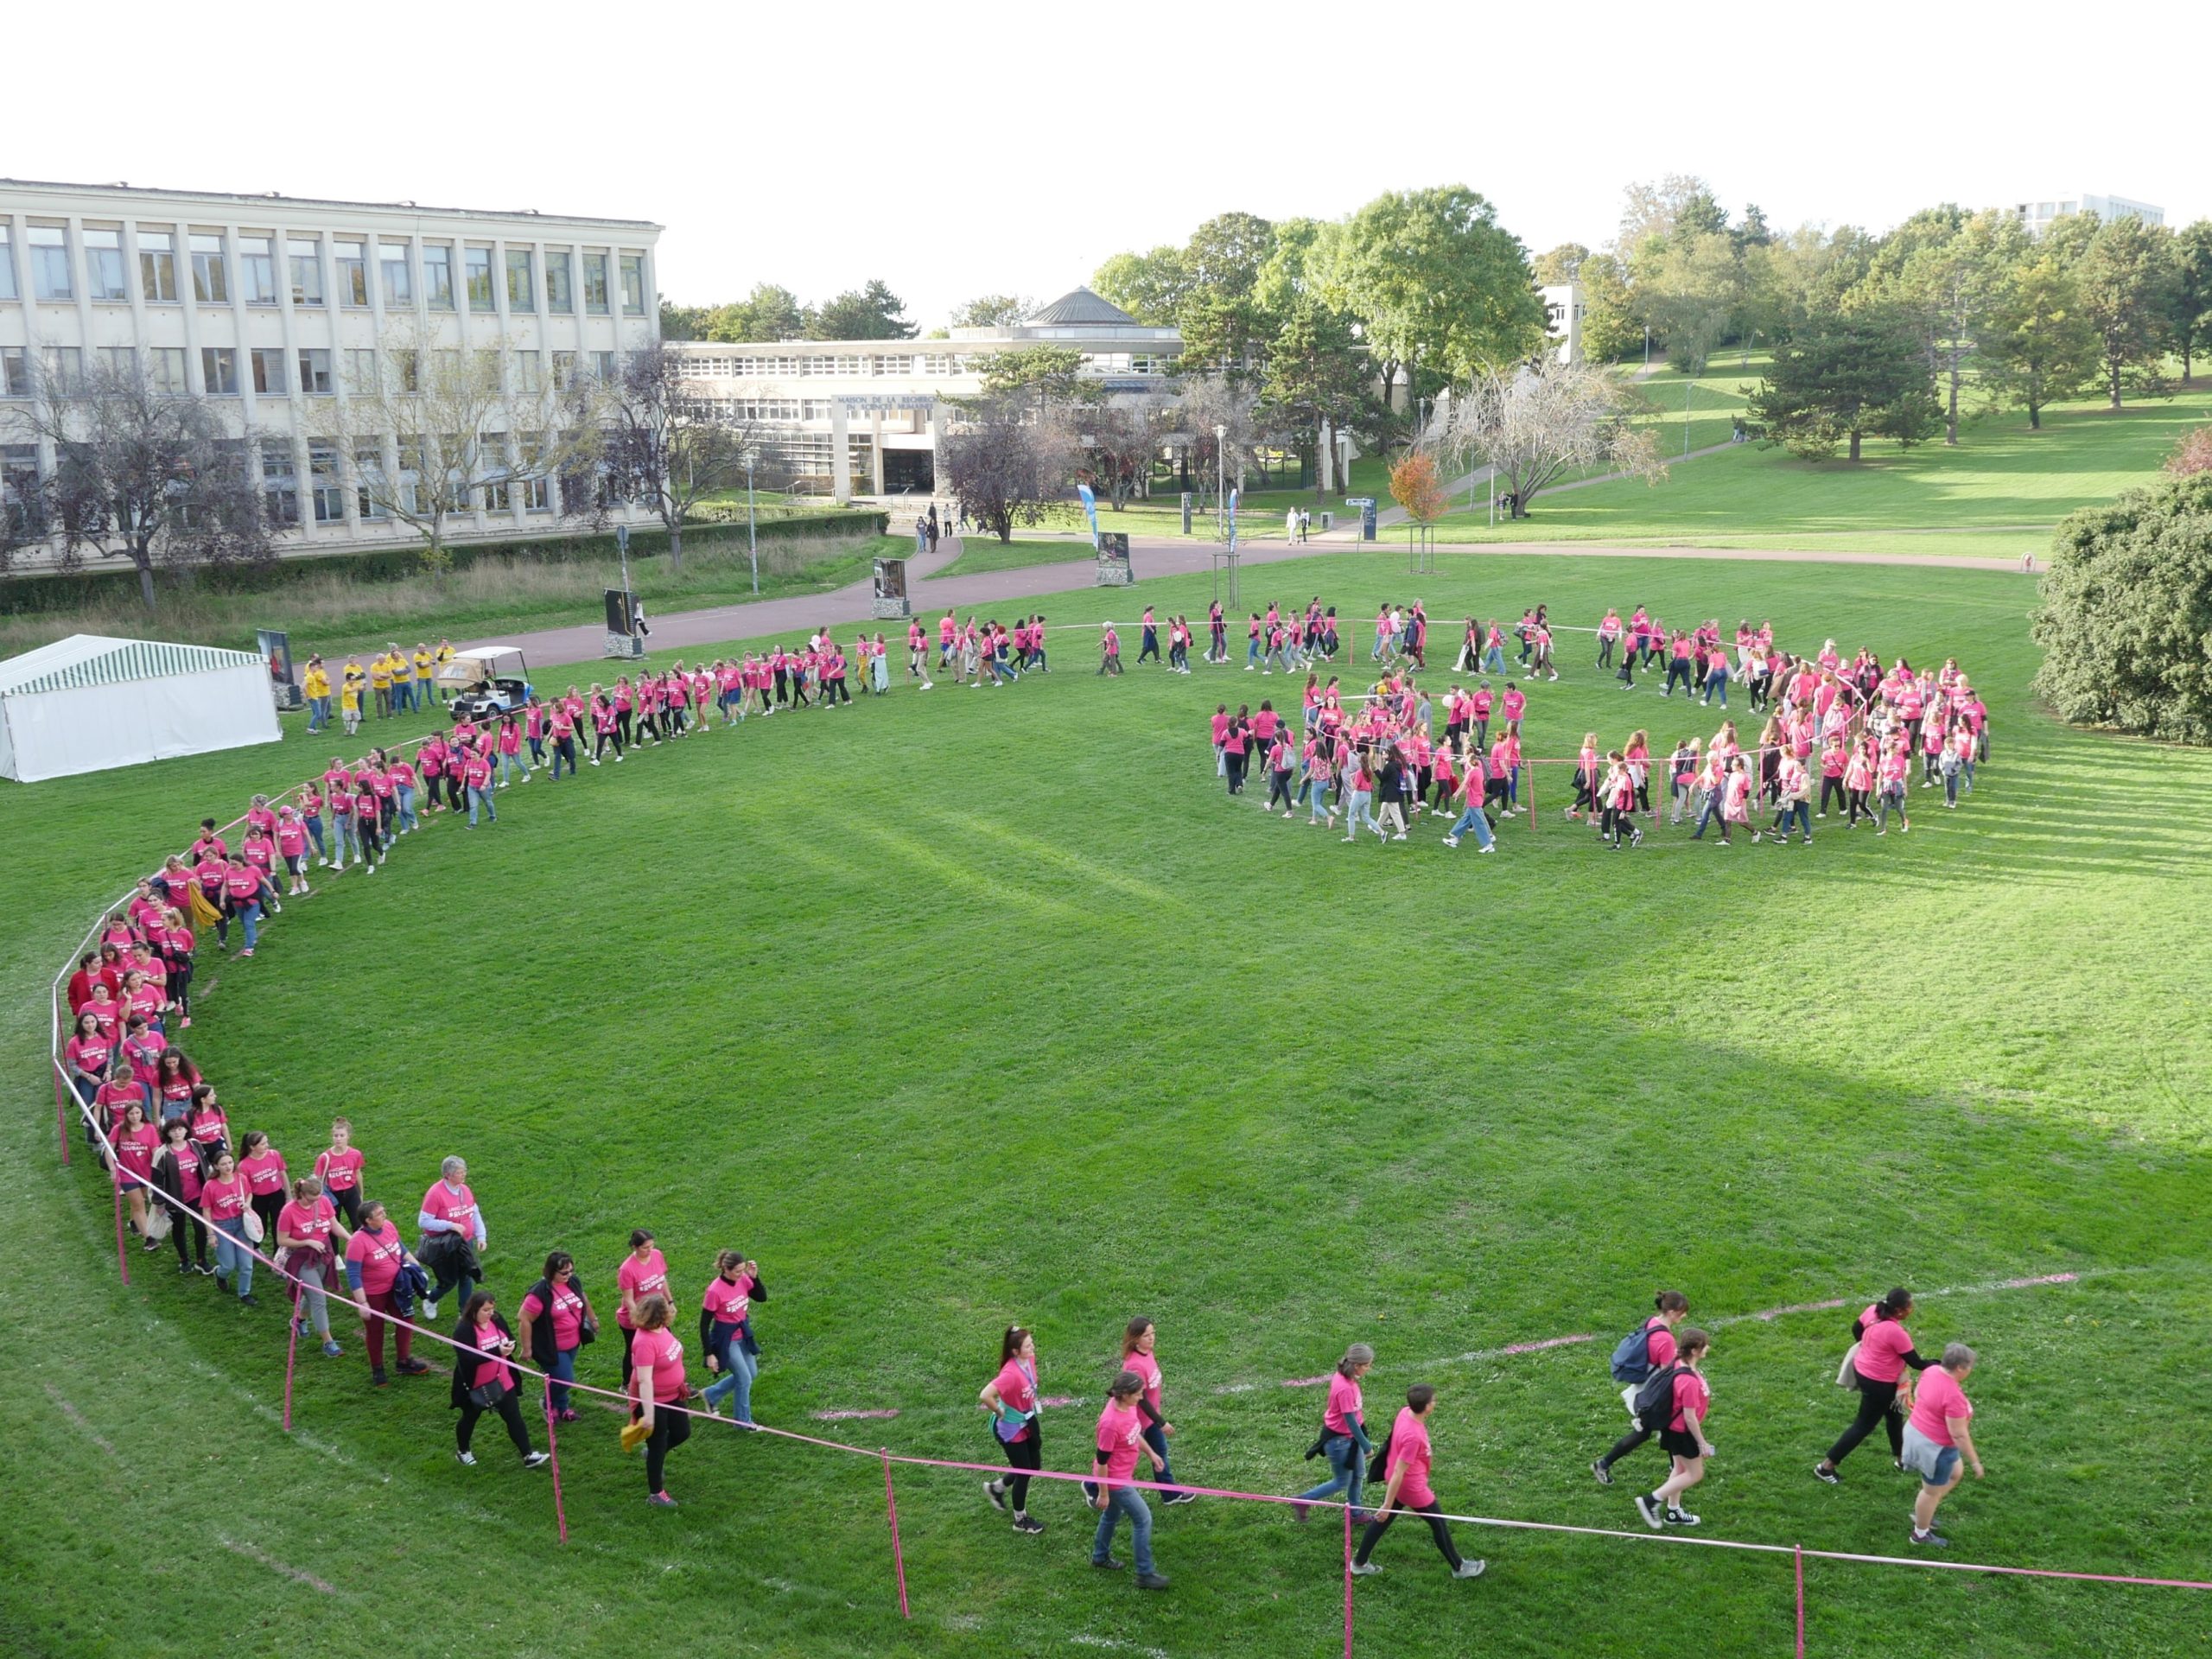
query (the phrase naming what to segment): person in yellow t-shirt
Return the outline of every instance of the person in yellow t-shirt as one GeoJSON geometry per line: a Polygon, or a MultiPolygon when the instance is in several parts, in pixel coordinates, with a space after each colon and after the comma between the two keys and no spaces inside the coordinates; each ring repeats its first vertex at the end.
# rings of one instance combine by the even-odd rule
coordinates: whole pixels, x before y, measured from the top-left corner
{"type": "Polygon", "coordinates": [[[415,707],[416,696],[412,666],[407,653],[395,644],[387,646],[387,659],[391,667],[393,687],[392,706],[395,713],[404,712],[415,707]]]}
{"type": "Polygon", "coordinates": [[[427,709],[435,697],[442,700],[433,683],[435,664],[434,656],[425,644],[419,642],[413,654],[413,661],[416,688],[416,696],[418,704],[427,709]]]}
{"type": "Polygon", "coordinates": [[[358,662],[349,659],[343,671],[340,695],[340,712],[345,730],[349,736],[358,732],[362,719],[362,696],[365,676],[358,662]]]}
{"type": "Polygon", "coordinates": [[[391,711],[391,671],[388,658],[380,652],[371,660],[369,666],[369,681],[374,695],[375,712],[378,718],[388,717],[391,711]]]}
{"type": "Polygon", "coordinates": [[[331,688],[329,676],[318,655],[310,655],[303,677],[303,692],[309,704],[310,721],[308,731],[311,734],[320,732],[330,722],[331,688]]]}

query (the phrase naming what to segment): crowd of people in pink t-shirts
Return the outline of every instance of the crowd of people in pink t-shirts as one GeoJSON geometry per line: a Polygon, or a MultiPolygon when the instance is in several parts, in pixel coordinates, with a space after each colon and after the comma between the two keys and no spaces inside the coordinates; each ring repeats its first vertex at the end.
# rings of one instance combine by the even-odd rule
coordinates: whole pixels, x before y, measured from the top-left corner
{"type": "MultiPolygon", "coordinates": [[[[1662,758],[1643,727],[1611,745],[1587,730],[1572,760],[1571,801],[1561,811],[1617,851],[1641,845],[1664,804],[1670,825],[1692,823],[1691,841],[1717,826],[1719,845],[1732,845],[1739,829],[1754,842],[1812,842],[1815,821],[1837,816],[1847,829],[1910,831],[1909,791],[1941,787],[1946,809],[1955,809],[1989,755],[1989,711],[1955,658],[1930,671],[1861,648],[1847,659],[1833,639],[1808,656],[1781,651],[1768,623],[1740,622],[1729,645],[1717,621],[1669,628],[1639,607],[1627,618],[1610,609],[1597,626],[1597,665],[1631,690],[1638,670],[1668,662],[1664,696],[1727,709],[1731,685],[1738,688],[1756,731],[1725,716],[1710,736],[1686,735],[1662,758]]],[[[1340,677],[1307,671],[1296,726],[1272,701],[1217,705],[1209,727],[1217,772],[1234,797],[1265,782],[1264,809],[1333,830],[1341,817],[1347,845],[1368,830],[1381,841],[1404,841],[1424,812],[1451,820],[1444,842],[1454,849],[1471,832],[1481,853],[1494,851],[1497,830],[1520,808],[1529,767],[1568,758],[1523,752],[1529,696],[1504,667],[1504,633],[1497,621],[1468,620],[1459,664],[1478,677],[1451,680],[1440,696],[1417,679],[1427,624],[1417,602],[1409,613],[1378,614],[1375,654],[1382,676],[1349,696],[1340,677]]],[[[1546,608],[1535,606],[1516,627],[1527,681],[1559,679],[1546,608]]]]}

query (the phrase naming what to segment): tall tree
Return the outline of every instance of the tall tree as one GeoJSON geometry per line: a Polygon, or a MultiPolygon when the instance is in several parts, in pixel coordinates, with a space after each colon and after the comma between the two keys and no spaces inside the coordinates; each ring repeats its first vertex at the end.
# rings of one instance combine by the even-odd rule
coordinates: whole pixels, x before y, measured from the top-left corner
{"type": "Polygon", "coordinates": [[[1322,283],[1325,299],[1358,319],[1382,380],[1386,402],[1397,374],[1417,365],[1436,374],[1463,380],[1494,365],[1521,360],[1541,348],[1547,326],[1524,247],[1498,225],[1491,203],[1464,185],[1387,193],[1361,207],[1328,242],[1330,265],[1322,283]]]}
{"type": "Polygon", "coordinates": [[[1275,229],[1268,220],[1243,212],[1229,212],[1207,219],[1194,231],[1183,251],[1183,265],[1192,285],[1239,298],[1249,297],[1274,246],[1275,229]]]}
{"type": "Polygon", "coordinates": [[[1181,249],[1162,245],[1142,254],[1126,252],[1114,255],[1098,267],[1090,283],[1095,291],[1130,314],[1141,324],[1151,327],[1173,327],[1183,299],[1192,288],[1192,280],[1181,249]]]}
{"type": "Polygon", "coordinates": [[[1669,175],[1656,183],[1631,183],[1624,190],[1624,206],[1613,249],[1624,260],[1631,257],[1650,239],[1669,238],[1687,204],[1700,197],[1710,201],[1713,194],[1703,180],[1692,175],[1669,175]]]}
{"type": "Polygon", "coordinates": [[[1884,239],[1866,277],[1846,297],[1847,310],[1885,306],[1910,321],[1944,389],[1945,443],[1957,445],[1962,394],[1971,374],[1981,368],[1980,339],[2005,276],[2031,252],[2030,239],[2018,216],[1993,209],[1970,216],[1949,205],[1916,214],[1884,239]]]}
{"type": "Polygon", "coordinates": [[[1585,355],[1594,363],[1611,363],[1624,360],[1640,349],[1644,330],[1621,262],[1613,255],[1597,252],[1580,264],[1577,279],[1583,289],[1585,309],[1581,333],[1585,355]]]}
{"type": "Polygon", "coordinates": [[[715,308],[706,306],[679,306],[664,297],[660,302],[659,335],[664,340],[687,341],[705,339],[709,319],[715,308]]]}
{"type": "Polygon", "coordinates": [[[2121,409],[2123,389],[2137,395],[2159,396],[2166,391],[2162,365],[2168,340],[2172,275],[2171,235],[2164,227],[2150,226],[2133,215],[2123,215],[2099,226],[2075,270],[2083,313],[2097,336],[2102,379],[2113,410],[2121,409]]]}
{"type": "Polygon", "coordinates": [[[1180,458],[1186,487],[1195,487],[1201,498],[1217,493],[1217,482],[1224,475],[1241,490],[1249,469],[1256,464],[1265,428],[1259,414],[1256,394],[1246,380],[1218,373],[1190,373],[1182,378],[1173,417],[1184,435],[1180,458]],[[1217,441],[1216,428],[1224,434],[1217,441]]]}
{"type": "Polygon", "coordinates": [[[705,498],[743,480],[745,451],[759,436],[752,423],[729,419],[721,405],[705,397],[706,387],[692,381],[685,355],[665,345],[631,353],[613,383],[601,388],[596,408],[601,434],[599,457],[615,495],[646,505],[660,520],[668,535],[671,571],[681,573],[683,524],[705,498]]]}
{"type": "MultiPolygon", "coordinates": [[[[1361,416],[1366,402],[1367,371],[1347,319],[1327,308],[1317,296],[1309,295],[1294,301],[1268,349],[1262,394],[1264,413],[1305,435],[1318,457],[1323,427],[1346,429],[1361,416]]],[[[1321,468],[1313,468],[1317,499],[1321,494],[1321,468]]]]}
{"type": "Polygon", "coordinates": [[[728,343],[778,342],[808,337],[808,314],[791,290],[773,283],[757,283],[745,300],[716,308],[703,338],[728,343]]]}
{"type": "Polygon", "coordinates": [[[1251,371],[1267,331],[1267,319],[1250,297],[1202,286],[1186,295],[1177,317],[1182,341],[1181,359],[1191,366],[1241,376],[1251,371]]]}
{"type": "Polygon", "coordinates": [[[1767,443],[1782,443],[1802,459],[1827,460],[1847,441],[1850,461],[1859,461],[1864,436],[1889,437],[1906,447],[1933,431],[1940,412],[1925,353],[1911,319],[1878,307],[1843,316],[1815,320],[1775,348],[1768,375],[1749,399],[1752,416],[1767,429],[1767,443]]]}
{"type": "Polygon", "coordinates": [[[2097,370],[2097,337],[2082,310],[2074,275],[2064,248],[2048,237],[2015,262],[1995,271],[1980,337],[1983,381],[1993,401],[2025,410],[2031,429],[2039,429],[2044,407],[2078,392],[2097,370]]]}
{"type": "Polygon", "coordinates": [[[1569,471],[1602,467],[1655,483],[1667,475],[1654,432],[1630,424],[1641,398],[1615,374],[1587,361],[1563,365],[1548,355],[1532,364],[1484,372],[1452,402],[1441,431],[1430,433],[1430,446],[1458,465],[1473,461],[1489,465],[1494,480],[1511,496],[1510,516],[1528,518],[1531,500],[1569,471]]]}
{"type": "Polygon", "coordinates": [[[1100,393],[1100,387],[1083,376],[1083,353],[1077,347],[1039,343],[992,353],[982,372],[983,390],[991,395],[1029,391],[1045,402],[1063,406],[1079,401],[1094,401],[1100,393]]]}
{"type": "Polygon", "coordinates": [[[2174,237],[2172,278],[2168,292],[2168,329],[2174,349],[2182,360],[2182,384],[2185,388],[2191,384],[2193,357],[2198,346],[2212,336],[2212,220],[2198,219],[2174,237]]]}
{"type": "Polygon", "coordinates": [[[904,315],[906,303],[880,280],[871,279],[862,289],[846,291],[824,302],[808,320],[806,338],[819,340],[867,340],[912,339],[916,327],[904,315]]]}
{"type": "Polygon", "coordinates": [[[1541,285],[1557,285],[1576,281],[1581,266],[1591,257],[1591,251],[1582,244],[1570,242],[1560,245],[1536,257],[1533,264],[1535,278],[1541,285]]]}
{"type": "Polygon", "coordinates": [[[1251,291],[1252,301],[1267,315],[1279,323],[1297,299],[1315,290],[1321,258],[1317,250],[1332,227],[1311,218],[1296,218],[1275,224],[1273,245],[1251,291]]]}
{"type": "Polygon", "coordinates": [[[951,428],[942,435],[941,457],[946,486],[961,504],[1004,543],[1011,539],[1013,527],[1040,523],[1065,487],[1079,457],[1064,413],[1027,391],[1014,391],[963,400],[951,428]]]}
{"type": "Polygon", "coordinates": [[[1027,296],[1005,294],[983,295],[955,308],[950,321],[953,327],[1007,327],[1018,323],[1038,310],[1037,303],[1027,296]]]}
{"type": "Polygon", "coordinates": [[[126,561],[137,574],[141,599],[149,613],[157,608],[156,572],[220,566],[266,564],[275,559],[274,529],[264,501],[259,449],[251,439],[230,435],[226,416],[207,398],[163,392],[134,370],[102,368],[79,382],[44,386],[41,397],[19,415],[33,434],[52,445],[54,472],[39,484],[40,499],[23,504],[26,524],[59,533],[60,568],[78,569],[86,556],[126,561]]]}
{"type": "Polygon", "coordinates": [[[1113,510],[1121,511],[1130,497],[1148,495],[1153,464],[1163,447],[1167,431],[1169,400],[1164,394],[1143,394],[1105,399],[1079,407],[1074,412],[1079,439],[1084,446],[1089,481],[1103,488],[1113,510]]]}

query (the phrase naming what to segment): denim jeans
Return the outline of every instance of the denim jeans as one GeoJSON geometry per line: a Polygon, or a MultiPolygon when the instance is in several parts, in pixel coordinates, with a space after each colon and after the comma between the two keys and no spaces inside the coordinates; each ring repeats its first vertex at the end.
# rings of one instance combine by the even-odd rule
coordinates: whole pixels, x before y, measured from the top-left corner
{"type": "Polygon", "coordinates": [[[315,856],[320,859],[327,857],[322,817],[319,814],[307,816],[303,820],[303,825],[312,844],[315,856]]]}
{"type": "Polygon", "coordinates": [[[1152,1514],[1141,1492],[1129,1486],[1109,1487],[1107,1507],[1101,1512],[1094,1538],[1091,1560],[1101,1565],[1110,1557],[1111,1545],[1119,1516],[1126,1513],[1130,1521],[1136,1572],[1149,1575],[1155,1568],[1151,1548],[1152,1514]]]}
{"type": "Polygon", "coordinates": [[[1148,1425],[1141,1430],[1143,1440],[1151,1448],[1158,1459],[1154,1478],[1163,1484],[1173,1486],[1174,1483],[1169,1459],[1167,1439],[1163,1430],[1156,1425],[1148,1425]]]}
{"type": "Polygon", "coordinates": [[[255,1260],[246,1245],[243,1217],[235,1217],[216,1222],[216,1267],[218,1274],[231,1279],[237,1294],[243,1296],[251,1293],[255,1260]]]}
{"type": "Polygon", "coordinates": [[[1494,837],[1485,815],[1479,806],[1471,805],[1463,812],[1450,833],[1456,841],[1471,829],[1475,834],[1479,847],[1489,847],[1493,843],[1494,837]]]}
{"type": "Polygon", "coordinates": [[[1490,646],[1483,658],[1483,672],[1500,675],[1504,671],[1505,666],[1503,647],[1501,644],[1490,646]]]}
{"type": "Polygon", "coordinates": [[[1722,817],[1723,790],[1717,787],[1707,791],[1692,839],[1701,838],[1707,828],[1722,817]]]}
{"type": "Polygon", "coordinates": [[[552,1408],[556,1411],[563,1411],[570,1408],[571,1399],[569,1389],[563,1384],[574,1382],[576,1349],[557,1349],[549,1373],[554,1380],[550,1387],[552,1408]]]}
{"type": "Polygon", "coordinates": [[[1326,1444],[1326,1457],[1332,1473],[1332,1479],[1299,1495],[1300,1501],[1317,1501],[1344,1492],[1354,1510],[1359,1509],[1363,1485],[1365,1458],[1357,1440],[1349,1436],[1332,1437],[1326,1444]]]}
{"type": "Polygon", "coordinates": [[[310,721],[308,730],[311,734],[319,732],[329,724],[331,716],[331,699],[327,696],[309,698],[310,721]]]}
{"type": "Polygon", "coordinates": [[[1355,833],[1363,823],[1380,833],[1380,825],[1376,823],[1371,809],[1372,792],[1365,790],[1356,790],[1349,792],[1344,804],[1348,833],[1355,833]]]}
{"type": "Polygon", "coordinates": [[[757,1374],[757,1361],[745,1352],[736,1326],[717,1322],[713,1328],[718,1344],[712,1350],[722,1375],[705,1389],[705,1399],[709,1406],[718,1405],[721,1400],[734,1396],[734,1417],[740,1422],[751,1422],[750,1390],[757,1374]]]}
{"type": "Polygon", "coordinates": [[[482,786],[472,785],[467,787],[468,822],[471,826],[476,825],[480,804],[491,822],[496,823],[496,810],[487,792],[489,784],[482,786]]]}
{"type": "Polygon", "coordinates": [[[565,760],[570,777],[576,775],[576,760],[573,738],[556,739],[552,770],[552,779],[557,781],[561,774],[562,766],[565,760]]]}
{"type": "Polygon", "coordinates": [[[1727,694],[1729,677],[1726,669],[1718,669],[1707,674],[1704,691],[1706,700],[1710,702],[1717,691],[1721,706],[1726,709],[1728,705],[1727,694]]]}
{"type": "Polygon", "coordinates": [[[419,821],[415,810],[415,791],[411,786],[398,784],[396,787],[397,817],[398,823],[403,829],[412,830],[419,827],[419,821]]]}
{"type": "Polygon", "coordinates": [[[360,855],[360,843],[355,833],[353,815],[347,814],[334,816],[333,823],[333,840],[335,849],[334,863],[342,867],[346,862],[350,850],[357,859],[360,855]]]}
{"type": "Polygon", "coordinates": [[[257,927],[262,914],[261,906],[257,900],[247,902],[238,906],[236,913],[243,926],[245,950],[249,951],[255,950],[257,944],[257,927]]]}
{"type": "Polygon", "coordinates": [[[518,771],[526,779],[529,770],[521,762],[518,754],[502,751],[499,753],[499,769],[502,781],[510,780],[518,771]]]}

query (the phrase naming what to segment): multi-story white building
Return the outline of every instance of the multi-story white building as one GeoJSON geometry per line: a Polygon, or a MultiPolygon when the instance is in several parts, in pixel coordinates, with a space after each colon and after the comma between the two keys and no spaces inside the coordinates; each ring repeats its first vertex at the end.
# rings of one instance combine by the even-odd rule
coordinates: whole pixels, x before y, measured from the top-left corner
{"type": "Polygon", "coordinates": [[[1164,392],[1182,347],[1179,330],[1146,326],[1087,289],[1080,287],[1016,324],[1003,327],[951,329],[947,339],[857,341],[684,342],[679,346],[701,398],[760,434],[761,449],[804,487],[823,488],[842,504],[858,490],[877,497],[929,492],[935,486],[935,456],[955,399],[978,394],[990,361],[996,354],[1042,344],[1080,350],[1084,377],[1102,382],[1109,396],[1164,392]]]}
{"type": "Polygon", "coordinates": [[[1557,360],[1563,365],[1577,362],[1582,357],[1581,329],[1586,311],[1585,297],[1578,282],[1570,281],[1564,283],[1543,285],[1539,291],[1546,313],[1548,335],[1554,344],[1557,360]]]}
{"type": "Polygon", "coordinates": [[[2076,195],[2015,203],[2015,210],[2032,235],[2042,235],[2056,220],[2083,212],[2096,213],[2101,220],[2108,221],[2118,217],[2135,217],[2153,226],[2164,224],[2164,208],[2119,196],[2083,193],[2076,195]]]}
{"type": "MultiPolygon", "coordinates": [[[[288,198],[0,180],[0,493],[54,461],[26,418],[37,399],[104,368],[133,368],[157,388],[208,397],[234,414],[238,435],[258,445],[266,494],[287,554],[334,552],[411,541],[358,484],[364,468],[406,465],[345,412],[352,389],[393,383],[398,356],[419,351],[498,352],[503,385],[518,401],[580,375],[612,376],[622,354],[657,342],[656,225],[642,221],[288,198]]],[[[455,540],[518,539],[558,519],[557,489],[550,479],[542,486],[480,493],[454,529],[455,540]]],[[[534,434],[504,435],[520,454],[534,434]]]]}

